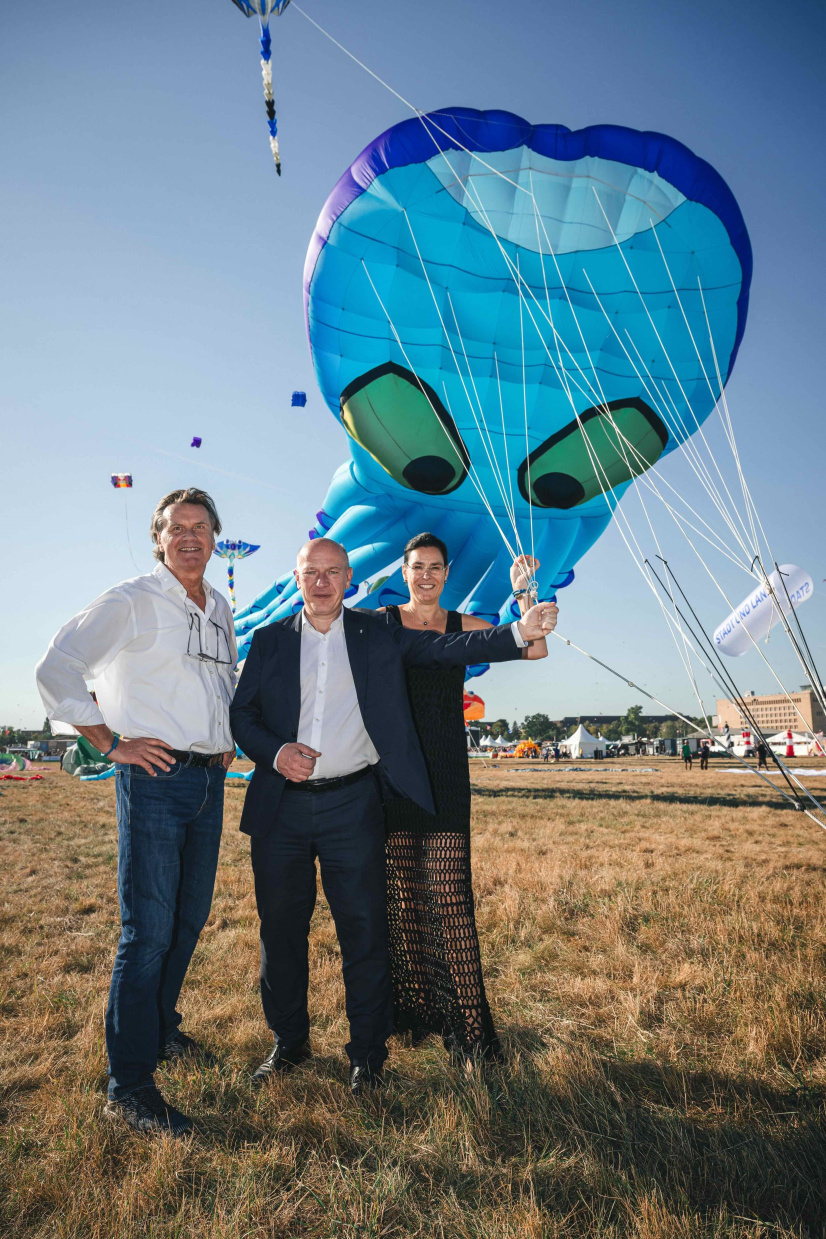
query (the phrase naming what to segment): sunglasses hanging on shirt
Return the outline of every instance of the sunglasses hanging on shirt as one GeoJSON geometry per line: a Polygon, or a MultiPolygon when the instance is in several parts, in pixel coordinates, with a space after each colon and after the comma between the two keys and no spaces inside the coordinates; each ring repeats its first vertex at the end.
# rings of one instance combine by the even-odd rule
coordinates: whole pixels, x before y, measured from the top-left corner
{"type": "Polygon", "coordinates": [[[202,624],[200,615],[189,611],[189,633],[187,649],[187,655],[202,662],[209,662],[222,665],[231,665],[233,660],[231,654],[227,635],[223,628],[213,620],[206,621],[202,624]]]}

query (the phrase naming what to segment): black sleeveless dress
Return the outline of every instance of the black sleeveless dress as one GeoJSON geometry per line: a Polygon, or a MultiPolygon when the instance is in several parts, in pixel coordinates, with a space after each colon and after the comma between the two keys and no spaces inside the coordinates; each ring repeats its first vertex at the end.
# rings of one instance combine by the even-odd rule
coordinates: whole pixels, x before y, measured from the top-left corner
{"type": "MultiPolygon", "coordinates": [[[[441,1034],[448,1049],[459,1054],[495,1059],[502,1056],[484,990],[474,910],[470,857],[470,784],[463,706],[464,667],[431,671],[411,667],[406,674],[411,711],[432,787],[437,814],[432,815],[407,799],[392,799],[386,803],[389,933],[394,995],[394,1031],[411,1033],[415,1042],[432,1033],[441,1034]]],[[[445,632],[462,632],[462,614],[449,611],[445,632]]],[[[387,607],[394,621],[402,623],[398,606],[387,607]]]]}

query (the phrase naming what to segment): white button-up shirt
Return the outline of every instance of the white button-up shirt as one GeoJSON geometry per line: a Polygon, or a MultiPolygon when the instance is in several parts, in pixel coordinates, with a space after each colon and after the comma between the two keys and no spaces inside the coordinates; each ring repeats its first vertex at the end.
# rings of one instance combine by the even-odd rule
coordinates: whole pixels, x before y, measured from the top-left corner
{"type": "Polygon", "coordinates": [[[206,753],[226,752],[235,749],[229,725],[229,707],[235,688],[237,653],[232,614],[228,602],[205,581],[206,606],[203,612],[187,597],[186,590],[165,565],[159,564],[152,573],[127,580],[107,591],[66,624],[54,638],[36,670],[37,683],[49,720],[90,727],[104,723],[127,738],[155,737],[176,749],[206,753]],[[93,680],[98,704],[89,695],[86,680],[93,680]],[[201,652],[221,661],[201,660],[201,652]]]}
{"type": "MultiPolygon", "coordinates": [[[[310,779],[341,777],[377,763],[380,757],[365,728],[358,701],[348,655],[341,612],[326,634],[316,630],[302,609],[300,672],[301,702],[297,740],[321,753],[310,779]]],[[[510,626],[518,647],[527,646],[518,629],[518,621],[510,626]]],[[[277,770],[279,750],[273,765],[277,770]]]]}
{"type": "Polygon", "coordinates": [[[302,610],[300,672],[301,702],[297,740],[323,754],[316,761],[311,779],[340,777],[379,762],[379,756],[365,728],[358,701],[347,651],[342,613],[332,624],[328,633],[324,634],[315,629],[302,610]]]}

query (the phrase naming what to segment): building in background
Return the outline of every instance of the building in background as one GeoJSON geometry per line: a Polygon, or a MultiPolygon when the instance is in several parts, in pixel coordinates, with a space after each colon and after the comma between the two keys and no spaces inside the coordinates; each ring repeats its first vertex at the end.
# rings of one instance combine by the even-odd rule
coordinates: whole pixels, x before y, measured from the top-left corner
{"type": "Polygon", "coordinates": [[[734,731],[749,726],[750,720],[765,733],[773,733],[783,729],[802,730],[804,726],[816,733],[826,730],[826,717],[810,685],[803,685],[800,690],[789,695],[775,694],[758,696],[751,691],[743,696],[751,719],[742,716],[737,703],[728,699],[718,699],[717,704],[718,727],[722,731],[726,724],[734,731]]]}

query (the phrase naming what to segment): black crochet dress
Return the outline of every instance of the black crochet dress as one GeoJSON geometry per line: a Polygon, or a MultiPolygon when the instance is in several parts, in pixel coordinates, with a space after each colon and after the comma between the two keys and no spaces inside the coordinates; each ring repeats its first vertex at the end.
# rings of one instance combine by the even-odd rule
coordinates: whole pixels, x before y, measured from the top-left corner
{"type": "MultiPolygon", "coordinates": [[[[407,671],[407,685],[412,715],[430,779],[436,808],[435,817],[407,799],[393,799],[386,804],[390,951],[394,990],[394,1031],[411,1033],[415,1042],[434,1032],[442,1035],[447,1049],[464,1054],[498,1059],[501,1054],[485,994],[474,911],[470,857],[470,786],[463,704],[464,667],[432,671],[413,668],[407,671]]],[[[449,611],[446,632],[462,632],[462,614],[449,611]]],[[[387,608],[395,622],[402,623],[398,606],[387,608]]]]}

